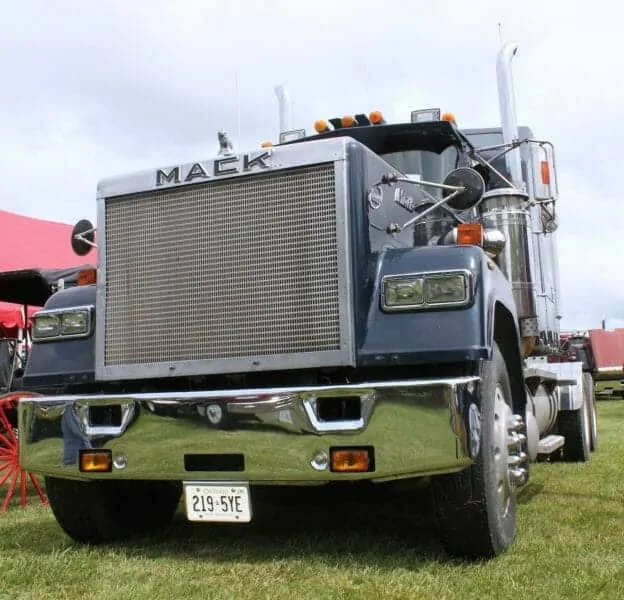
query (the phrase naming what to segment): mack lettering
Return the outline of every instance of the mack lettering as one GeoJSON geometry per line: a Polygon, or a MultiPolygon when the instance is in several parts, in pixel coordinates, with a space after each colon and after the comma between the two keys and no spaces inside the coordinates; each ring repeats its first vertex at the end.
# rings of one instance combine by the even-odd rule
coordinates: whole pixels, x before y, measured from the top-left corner
{"type": "Polygon", "coordinates": [[[257,153],[248,153],[237,156],[230,156],[210,161],[197,162],[187,165],[181,165],[169,168],[157,169],[156,174],[156,186],[175,185],[209,179],[215,177],[222,177],[252,172],[271,168],[267,161],[270,156],[270,152],[264,151],[257,153]]]}

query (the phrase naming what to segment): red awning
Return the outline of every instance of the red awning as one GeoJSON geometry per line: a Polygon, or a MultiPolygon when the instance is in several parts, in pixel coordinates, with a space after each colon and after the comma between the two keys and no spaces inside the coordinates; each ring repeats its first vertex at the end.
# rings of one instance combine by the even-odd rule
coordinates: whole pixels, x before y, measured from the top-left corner
{"type": "MultiPolygon", "coordinates": [[[[83,257],[77,256],[71,248],[71,231],[73,226],[68,224],[38,219],[0,210],[0,271],[9,271],[23,269],[60,269],[76,267],[86,264],[96,265],[96,251],[92,250],[89,254],[83,257]]],[[[21,306],[0,301],[0,327],[12,333],[24,325],[23,311],[21,306]]],[[[29,315],[36,311],[36,307],[29,307],[29,315]]]]}

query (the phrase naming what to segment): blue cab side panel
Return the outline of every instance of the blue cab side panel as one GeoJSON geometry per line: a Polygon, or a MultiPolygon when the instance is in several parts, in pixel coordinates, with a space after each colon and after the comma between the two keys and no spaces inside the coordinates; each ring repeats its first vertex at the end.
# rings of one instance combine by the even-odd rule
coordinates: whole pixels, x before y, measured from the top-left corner
{"type": "Polygon", "coordinates": [[[488,265],[488,258],[480,248],[471,246],[427,246],[418,248],[392,249],[380,252],[371,266],[375,271],[374,280],[374,291],[371,297],[364,340],[359,352],[359,366],[379,366],[458,362],[491,358],[495,302],[500,302],[515,317],[515,307],[510,285],[500,270],[492,264],[488,265]],[[385,313],[380,309],[381,279],[386,275],[417,273],[432,271],[445,271],[464,268],[474,274],[474,300],[468,307],[405,312],[385,313]]]}
{"type": "MultiPolygon", "coordinates": [[[[42,385],[49,386],[62,386],[90,383],[94,381],[94,334],[89,337],[82,339],[46,342],[33,344],[27,363],[24,375],[24,385],[25,389],[36,388],[42,385]]],[[[91,304],[95,305],[96,289],[95,285],[87,285],[60,290],[50,297],[45,306],[46,309],[53,309],[87,305],[91,304]]]]}

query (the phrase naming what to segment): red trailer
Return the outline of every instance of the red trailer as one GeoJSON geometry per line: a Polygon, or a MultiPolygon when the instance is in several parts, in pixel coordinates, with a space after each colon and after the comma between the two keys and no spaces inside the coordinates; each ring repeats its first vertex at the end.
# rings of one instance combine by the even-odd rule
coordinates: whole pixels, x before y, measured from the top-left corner
{"type": "Polygon", "coordinates": [[[613,330],[599,329],[591,329],[583,333],[570,334],[561,336],[564,341],[564,349],[570,357],[583,362],[585,370],[591,373],[595,383],[595,392],[597,396],[624,396],[624,328],[617,328],[613,330]]]}

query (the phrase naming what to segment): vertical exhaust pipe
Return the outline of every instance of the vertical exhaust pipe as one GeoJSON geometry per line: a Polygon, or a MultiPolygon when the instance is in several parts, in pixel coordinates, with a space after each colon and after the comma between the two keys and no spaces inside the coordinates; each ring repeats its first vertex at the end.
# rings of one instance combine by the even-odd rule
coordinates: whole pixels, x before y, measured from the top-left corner
{"type": "MultiPolygon", "coordinates": [[[[503,232],[507,240],[505,247],[497,259],[499,266],[511,284],[518,317],[523,358],[531,354],[540,335],[540,324],[537,318],[534,273],[539,273],[539,266],[535,261],[533,254],[531,213],[527,201],[529,197],[522,178],[520,147],[505,153],[506,165],[514,189],[500,189],[489,191],[479,207],[481,219],[485,227],[490,227],[503,232]]],[[[513,83],[511,72],[511,62],[518,49],[518,43],[507,43],[501,49],[497,58],[497,74],[501,123],[504,144],[509,144],[519,139],[516,117],[513,83]]]]}
{"type": "MultiPolygon", "coordinates": [[[[511,63],[520,45],[515,42],[509,42],[502,47],[497,58],[497,72],[500,116],[504,143],[508,144],[518,139],[518,131],[511,63]]],[[[518,189],[524,190],[525,186],[522,177],[520,154],[520,149],[516,148],[506,154],[507,167],[511,176],[511,180],[518,189]]]]}
{"type": "Polygon", "coordinates": [[[278,99],[279,113],[279,123],[280,133],[292,130],[293,128],[293,118],[292,103],[290,95],[283,85],[279,85],[275,87],[275,93],[278,99]]]}

